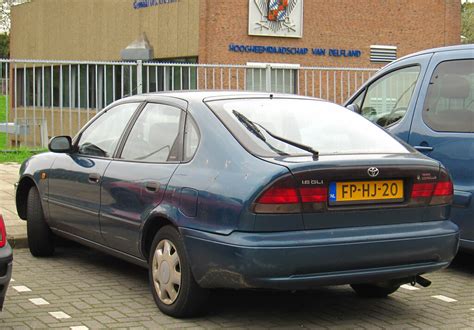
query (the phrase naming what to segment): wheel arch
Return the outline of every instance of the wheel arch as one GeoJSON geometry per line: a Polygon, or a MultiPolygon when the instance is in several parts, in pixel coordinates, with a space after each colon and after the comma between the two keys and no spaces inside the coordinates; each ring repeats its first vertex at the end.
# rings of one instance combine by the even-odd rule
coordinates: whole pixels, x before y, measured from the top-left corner
{"type": "Polygon", "coordinates": [[[18,215],[21,219],[26,220],[27,214],[27,202],[29,190],[33,187],[38,188],[33,178],[29,176],[23,176],[19,182],[16,191],[16,206],[18,215]]]}
{"type": "Polygon", "coordinates": [[[144,224],[141,231],[140,244],[140,251],[144,258],[148,261],[149,256],[149,252],[154,238],[157,232],[163,227],[168,225],[172,226],[178,230],[178,227],[175,222],[167,216],[163,214],[156,214],[149,217],[144,224]]]}

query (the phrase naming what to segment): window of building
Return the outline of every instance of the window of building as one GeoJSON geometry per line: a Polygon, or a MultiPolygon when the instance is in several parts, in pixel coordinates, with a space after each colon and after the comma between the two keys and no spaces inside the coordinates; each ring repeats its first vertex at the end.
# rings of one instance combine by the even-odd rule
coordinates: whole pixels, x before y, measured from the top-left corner
{"type": "Polygon", "coordinates": [[[193,90],[197,89],[197,68],[193,66],[183,66],[183,64],[197,64],[197,57],[188,57],[186,58],[178,58],[162,60],[156,60],[152,62],[143,64],[145,65],[143,76],[144,86],[146,86],[145,92],[151,92],[173,90],[193,90]],[[157,62],[161,65],[156,65],[157,62]]]}
{"type": "MultiPolygon", "coordinates": [[[[13,66],[13,73],[12,77],[16,83],[16,89],[17,93],[13,100],[14,106],[39,107],[54,107],[92,109],[100,110],[116,100],[128,96],[138,94],[136,65],[124,63],[115,65],[109,64],[78,64],[50,65],[30,67],[26,65],[13,66]]],[[[173,90],[190,90],[197,89],[197,68],[193,66],[183,66],[183,64],[192,64],[197,63],[197,58],[180,58],[161,61],[157,66],[155,62],[144,63],[142,74],[142,92],[149,92],[173,90]]]]}
{"type": "Polygon", "coordinates": [[[474,60],[459,60],[455,61],[449,61],[440,63],[435,70],[431,78],[423,110],[423,119],[426,124],[435,131],[450,132],[474,132],[474,60]]]}
{"type": "Polygon", "coordinates": [[[4,63],[0,62],[0,93],[1,95],[5,95],[7,94],[8,84],[9,69],[9,65],[6,63],[4,63]]]}
{"type": "Polygon", "coordinates": [[[16,83],[16,94],[13,98],[13,105],[18,106],[37,107],[94,108],[99,110],[116,100],[128,95],[136,94],[136,71],[134,66],[126,65],[113,65],[76,64],[72,65],[61,65],[34,67],[14,67],[12,77],[16,83]]]}
{"type": "Polygon", "coordinates": [[[253,91],[289,93],[293,94],[296,93],[297,79],[297,69],[300,65],[295,65],[264,63],[246,63],[250,68],[246,68],[246,89],[253,91]]]}
{"type": "Polygon", "coordinates": [[[412,66],[393,71],[383,76],[371,84],[367,90],[361,108],[361,114],[373,122],[381,126],[385,127],[398,121],[404,117],[412,98],[414,89],[418,80],[420,70],[420,66],[412,66]]]}

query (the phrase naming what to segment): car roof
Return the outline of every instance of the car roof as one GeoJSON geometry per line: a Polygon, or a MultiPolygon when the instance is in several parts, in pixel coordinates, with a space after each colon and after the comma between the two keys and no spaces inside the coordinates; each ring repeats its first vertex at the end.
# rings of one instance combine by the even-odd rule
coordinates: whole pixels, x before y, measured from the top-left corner
{"type": "Polygon", "coordinates": [[[207,91],[198,91],[170,91],[147,93],[128,97],[121,100],[135,101],[153,100],[154,97],[163,99],[163,97],[168,98],[178,99],[186,101],[194,101],[198,102],[237,98],[265,98],[269,97],[280,98],[303,99],[309,99],[327,102],[324,100],[306,96],[301,96],[294,94],[277,93],[267,92],[237,91],[230,90],[224,91],[217,91],[213,90],[207,91]]]}
{"type": "MultiPolygon", "coordinates": [[[[398,61],[412,57],[431,53],[435,53],[451,51],[456,51],[473,50],[474,52],[474,44],[465,44],[461,45],[458,45],[441,47],[428,49],[424,50],[404,56],[397,60],[398,61]]],[[[474,54],[473,52],[473,56],[474,58],[474,54]]]]}

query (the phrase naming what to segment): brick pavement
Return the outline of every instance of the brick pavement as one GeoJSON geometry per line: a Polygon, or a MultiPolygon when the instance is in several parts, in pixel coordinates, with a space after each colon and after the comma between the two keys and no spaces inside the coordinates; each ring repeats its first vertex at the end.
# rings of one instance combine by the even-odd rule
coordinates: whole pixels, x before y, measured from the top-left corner
{"type": "Polygon", "coordinates": [[[88,328],[223,328],[268,328],[272,327],[289,328],[429,328],[463,329],[474,328],[474,266],[471,256],[461,255],[449,269],[426,275],[433,283],[431,287],[412,291],[402,288],[387,299],[359,299],[348,286],[326,287],[311,291],[293,293],[257,291],[246,292],[225,290],[213,292],[209,306],[209,313],[201,318],[178,320],[162,315],[155,306],[149,290],[146,270],[96,251],[72,244],[61,248],[53,258],[38,259],[31,256],[27,249],[15,249],[13,277],[15,281],[10,284],[4,310],[0,315],[0,328],[69,328],[75,326],[84,326],[88,328]],[[66,313],[71,318],[58,320],[48,313],[59,311],[66,313]],[[28,300],[34,298],[44,298],[50,305],[35,305],[28,300]],[[431,297],[441,294],[457,301],[447,302],[431,297]],[[27,292],[17,292],[12,286],[25,286],[32,290],[27,292]]]}
{"type": "Polygon", "coordinates": [[[108,327],[137,328],[219,328],[223,327],[246,328],[267,328],[271,327],[294,328],[439,328],[461,329],[474,328],[474,269],[473,256],[464,255],[458,258],[449,269],[427,275],[433,282],[432,287],[409,290],[402,288],[388,299],[362,299],[357,297],[348,286],[319,288],[313,291],[292,293],[282,292],[249,292],[217,291],[212,294],[208,315],[198,319],[178,320],[162,315],[155,306],[149,290],[146,270],[93,250],[75,245],[61,247],[55,257],[43,259],[32,258],[27,249],[18,248],[24,246],[26,235],[26,222],[19,220],[15,210],[13,184],[17,179],[19,164],[0,165],[0,206],[6,223],[9,241],[15,245],[13,279],[8,292],[4,310],[0,315],[0,328],[68,328],[76,326],[84,326],[91,329],[108,327]],[[50,313],[65,312],[69,318],[56,320],[50,313]],[[42,298],[47,301],[48,305],[36,305],[28,299],[42,298]],[[439,295],[454,299],[456,302],[448,302],[432,297],[439,295]],[[32,291],[18,292],[14,287],[25,286],[32,291]]]}
{"type": "Polygon", "coordinates": [[[12,246],[22,247],[26,247],[26,222],[20,219],[17,214],[15,204],[14,183],[18,180],[20,164],[11,163],[9,164],[0,164],[0,210],[3,216],[6,225],[8,240],[12,246]]]}

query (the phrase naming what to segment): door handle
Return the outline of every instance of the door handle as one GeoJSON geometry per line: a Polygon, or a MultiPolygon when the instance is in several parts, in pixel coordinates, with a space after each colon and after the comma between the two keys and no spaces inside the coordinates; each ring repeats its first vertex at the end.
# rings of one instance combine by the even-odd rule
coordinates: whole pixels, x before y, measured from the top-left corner
{"type": "Polygon", "coordinates": [[[146,190],[150,192],[155,192],[159,190],[160,184],[159,182],[151,181],[149,183],[148,181],[145,185],[146,190]]]}
{"type": "Polygon", "coordinates": [[[416,150],[424,152],[433,151],[433,147],[427,146],[414,146],[414,147],[416,150]]]}
{"type": "Polygon", "coordinates": [[[89,182],[94,183],[99,183],[101,176],[97,173],[92,173],[90,174],[89,175],[89,182]]]}

